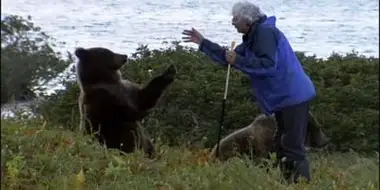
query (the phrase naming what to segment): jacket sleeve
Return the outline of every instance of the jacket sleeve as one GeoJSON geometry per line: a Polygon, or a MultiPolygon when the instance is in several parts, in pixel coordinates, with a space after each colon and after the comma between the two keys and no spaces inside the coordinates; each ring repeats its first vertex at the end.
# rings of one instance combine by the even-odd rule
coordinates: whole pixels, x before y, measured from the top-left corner
{"type": "Polygon", "coordinates": [[[199,50],[202,52],[214,61],[226,66],[227,62],[225,58],[225,53],[226,49],[222,48],[219,44],[213,42],[205,38],[204,38],[200,44],[199,46],[199,50]]]}
{"type": "MultiPolygon", "coordinates": [[[[227,65],[228,63],[226,59],[225,58],[225,54],[227,49],[222,47],[216,43],[213,42],[205,38],[206,39],[203,39],[199,46],[199,50],[214,61],[215,61],[222,65],[227,65]]],[[[239,49],[242,49],[237,47],[236,46],[235,51],[237,54],[241,54],[241,52],[239,52],[239,49]]],[[[233,67],[234,67],[234,65],[230,65],[233,67]]]]}
{"type": "Polygon", "coordinates": [[[250,53],[244,55],[246,56],[237,55],[236,58],[235,67],[249,74],[258,75],[256,76],[263,75],[272,75],[276,70],[276,58],[277,42],[275,34],[273,29],[268,27],[261,27],[257,29],[256,40],[253,45],[252,49],[257,51],[250,53]]]}

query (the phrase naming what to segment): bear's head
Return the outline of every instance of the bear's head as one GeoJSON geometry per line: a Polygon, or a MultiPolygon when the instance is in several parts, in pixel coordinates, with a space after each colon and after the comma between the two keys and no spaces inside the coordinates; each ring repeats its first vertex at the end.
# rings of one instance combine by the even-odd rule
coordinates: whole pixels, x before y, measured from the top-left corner
{"type": "Polygon", "coordinates": [[[114,82],[120,80],[120,74],[119,70],[122,66],[128,62],[128,55],[116,53],[108,49],[99,47],[87,48],[89,49],[81,48],[77,48],[74,53],[79,60],[77,67],[77,71],[82,82],[91,81],[92,83],[103,82],[114,82]]]}

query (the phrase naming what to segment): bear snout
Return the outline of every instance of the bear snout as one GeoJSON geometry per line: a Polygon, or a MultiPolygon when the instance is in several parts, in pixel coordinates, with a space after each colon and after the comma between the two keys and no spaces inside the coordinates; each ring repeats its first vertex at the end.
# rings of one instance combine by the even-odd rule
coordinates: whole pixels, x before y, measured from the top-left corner
{"type": "Polygon", "coordinates": [[[122,63],[123,65],[128,63],[128,56],[126,55],[121,55],[122,57],[122,63]]]}
{"type": "Polygon", "coordinates": [[[116,54],[114,57],[114,62],[116,65],[114,66],[117,66],[119,68],[128,63],[128,56],[123,54],[116,54]]]}

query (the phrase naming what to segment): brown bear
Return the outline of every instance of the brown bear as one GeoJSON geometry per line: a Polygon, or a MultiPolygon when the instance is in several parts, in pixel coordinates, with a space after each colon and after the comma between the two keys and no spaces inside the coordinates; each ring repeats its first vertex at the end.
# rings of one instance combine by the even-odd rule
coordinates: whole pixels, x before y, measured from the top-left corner
{"type": "Polygon", "coordinates": [[[105,144],[107,148],[115,148],[127,153],[131,153],[137,148],[142,149],[148,156],[152,158],[155,152],[153,144],[148,135],[139,124],[142,119],[147,116],[156,105],[163,93],[175,79],[176,71],[173,65],[169,66],[163,74],[155,77],[145,86],[141,87],[137,84],[122,78],[120,68],[127,63],[128,59],[127,55],[116,53],[108,49],[99,47],[85,49],[83,48],[77,48],[74,53],[79,60],[76,67],[77,81],[81,91],[78,99],[78,103],[80,114],[80,127],[84,126],[88,133],[94,133],[99,142],[105,144]]]}
{"type": "MultiPolygon", "coordinates": [[[[258,115],[251,124],[232,133],[227,136],[220,141],[218,158],[221,160],[226,160],[232,157],[242,155],[254,156],[257,158],[266,158],[270,155],[268,154],[273,151],[273,138],[276,128],[276,121],[274,115],[267,116],[263,114],[258,115]]],[[[310,111],[309,113],[309,118],[308,129],[305,144],[305,146],[309,146],[313,148],[319,148],[324,146],[327,144],[328,140],[321,127],[314,116],[310,111]]],[[[217,145],[215,145],[212,150],[210,154],[210,158],[216,158],[216,153],[217,145]]]]}

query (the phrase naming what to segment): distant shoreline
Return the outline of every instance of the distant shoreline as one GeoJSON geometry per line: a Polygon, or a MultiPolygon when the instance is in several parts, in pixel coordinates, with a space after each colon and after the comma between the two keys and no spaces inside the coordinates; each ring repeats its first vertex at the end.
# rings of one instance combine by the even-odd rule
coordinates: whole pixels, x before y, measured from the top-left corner
{"type": "Polygon", "coordinates": [[[36,111],[31,109],[31,106],[39,105],[37,104],[43,99],[38,99],[37,97],[37,99],[25,101],[15,101],[8,103],[3,104],[1,107],[1,117],[2,119],[12,117],[14,117],[16,111],[22,111],[23,114],[26,114],[25,113],[30,116],[37,116],[38,114],[36,111]]]}

